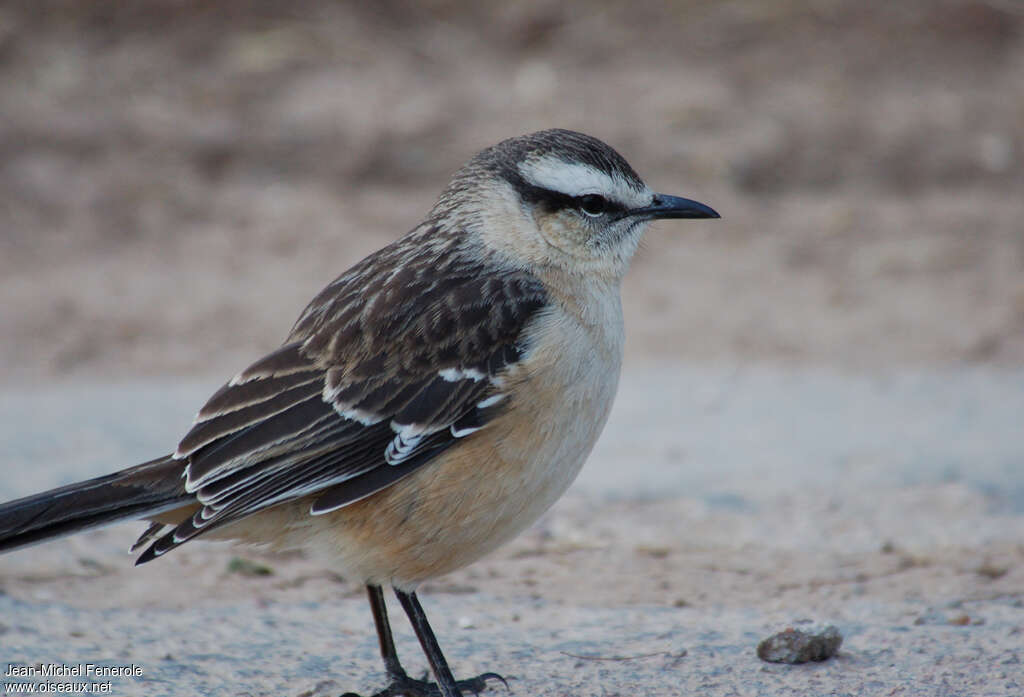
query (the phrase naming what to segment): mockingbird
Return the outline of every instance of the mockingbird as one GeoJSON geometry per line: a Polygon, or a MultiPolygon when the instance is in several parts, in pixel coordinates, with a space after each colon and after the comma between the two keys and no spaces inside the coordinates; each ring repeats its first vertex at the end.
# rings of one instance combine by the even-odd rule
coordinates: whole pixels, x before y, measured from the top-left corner
{"type": "Polygon", "coordinates": [[[606,420],[618,385],[624,338],[619,285],[649,220],[672,218],[718,218],[716,211],[696,201],[652,192],[619,153],[593,137],[565,130],[548,130],[503,141],[479,153],[456,173],[427,218],[407,235],[362,260],[331,283],[304,310],[282,346],[236,375],[207,401],[173,453],[118,472],[0,505],[0,552],[131,517],[152,522],[133,547],[143,564],[200,535],[312,551],[366,584],[389,684],[379,695],[454,696],[483,689],[494,672],[457,682],[449,669],[414,591],[422,582],[471,563],[522,531],[558,499],[576,476],[606,420]],[[437,683],[409,678],[398,660],[387,617],[382,585],[391,585],[411,621],[437,683]]]}

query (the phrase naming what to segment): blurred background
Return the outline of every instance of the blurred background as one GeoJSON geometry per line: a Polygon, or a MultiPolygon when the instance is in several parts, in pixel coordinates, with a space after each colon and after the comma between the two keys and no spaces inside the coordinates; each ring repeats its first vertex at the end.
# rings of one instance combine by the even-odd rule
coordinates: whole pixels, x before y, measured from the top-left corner
{"type": "Polygon", "coordinates": [[[474,3],[462,0],[419,2],[262,2],[6,0],[0,14],[0,382],[20,383],[52,378],[230,374],[281,340],[306,301],[339,272],[418,223],[453,171],[476,151],[505,137],[555,125],[593,133],[621,151],[654,189],[704,200],[724,214],[720,223],[659,224],[652,230],[625,286],[629,367],[650,359],[732,364],[757,361],[855,370],[980,363],[1019,367],[1024,360],[1024,4],[1013,0],[903,0],[899,3],[789,0],[474,3]]]}
{"type": "MultiPolygon", "coordinates": [[[[627,361],[614,414],[577,483],[532,530],[479,564],[427,585],[432,620],[459,674],[510,670],[516,694],[691,694],[895,694],[1019,695],[1024,603],[1024,6],[1022,0],[688,0],[329,2],[6,0],[0,4],[0,464],[0,501],[149,459],[180,438],[197,406],[227,377],[278,345],[307,301],[345,268],[418,224],[454,171],[478,150],[510,136],[559,125],[596,135],[619,150],[655,190],[699,199],[723,213],[721,221],[672,221],[654,225],[624,284],[627,361]],[[756,642],[801,617],[836,622],[846,639],[838,659],[787,672],[755,659],[756,642]],[[654,657],[626,663],[579,660],[590,655],[654,657]]],[[[132,569],[126,550],[142,526],[126,524],[5,557],[0,568],[0,631],[8,660],[82,663],[113,655],[143,665],[145,681],[118,683],[118,694],[290,694],[317,695],[378,688],[379,662],[361,585],[297,556],[258,555],[266,574],[239,574],[220,545],[187,545],[159,563],[132,569]]],[[[419,649],[401,627],[402,651],[415,675],[419,649]]]]}

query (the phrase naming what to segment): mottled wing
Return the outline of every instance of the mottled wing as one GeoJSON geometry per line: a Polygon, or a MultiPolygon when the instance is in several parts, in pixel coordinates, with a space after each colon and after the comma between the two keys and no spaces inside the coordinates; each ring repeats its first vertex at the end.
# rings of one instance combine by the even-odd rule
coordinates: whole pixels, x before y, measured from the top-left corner
{"type": "Polygon", "coordinates": [[[503,408],[504,377],[525,351],[523,329],[548,301],[538,280],[524,273],[493,273],[477,264],[460,263],[441,253],[424,265],[410,267],[389,247],[334,282],[308,307],[283,347],[243,371],[208,400],[174,456],[187,460],[185,487],[203,506],[189,519],[155,539],[138,560],[141,564],[200,534],[277,504],[309,497],[311,514],[321,514],[359,500],[404,477],[458,441],[484,427],[503,408]]]}

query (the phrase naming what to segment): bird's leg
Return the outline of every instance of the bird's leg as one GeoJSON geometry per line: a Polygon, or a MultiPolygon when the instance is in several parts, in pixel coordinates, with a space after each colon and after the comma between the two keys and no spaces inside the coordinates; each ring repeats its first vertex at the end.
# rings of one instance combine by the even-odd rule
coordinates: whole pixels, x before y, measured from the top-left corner
{"type": "MultiPolygon", "coordinates": [[[[425,681],[415,680],[409,677],[399,661],[387,613],[386,603],[382,589],[379,585],[367,584],[366,589],[378,637],[380,651],[389,680],[389,685],[382,691],[376,693],[371,697],[397,697],[403,695],[439,696],[440,693],[434,685],[425,681]]],[[[347,692],[340,697],[363,697],[357,693],[347,692]]]]}
{"type": "MultiPolygon", "coordinates": [[[[468,690],[475,695],[487,688],[487,680],[492,679],[502,682],[508,688],[507,680],[497,673],[489,672],[467,680],[455,681],[429,624],[425,613],[414,592],[405,592],[395,588],[395,593],[407,614],[434,674],[441,697],[462,697],[462,690],[468,690]]],[[[431,688],[438,689],[431,684],[431,688]]],[[[430,695],[437,695],[436,691],[430,695]]]]}
{"type": "MultiPolygon", "coordinates": [[[[377,631],[381,655],[391,684],[371,697],[462,697],[464,691],[469,691],[475,695],[487,688],[487,680],[494,679],[508,685],[503,677],[495,673],[486,673],[468,680],[456,681],[453,676],[442,653],[424,612],[414,593],[407,593],[396,590],[396,594],[406,611],[438,682],[434,683],[409,677],[399,661],[388,618],[386,604],[381,587],[376,585],[367,585],[367,593],[377,631]]],[[[341,697],[360,697],[352,693],[347,693],[341,697]]]]}
{"type": "Polygon", "coordinates": [[[377,632],[381,655],[389,678],[393,681],[402,681],[408,677],[398,658],[387,614],[386,603],[382,589],[379,585],[372,585],[368,584],[366,588],[377,632]]]}
{"type": "Polygon", "coordinates": [[[462,697],[459,689],[428,622],[425,613],[414,592],[407,593],[396,588],[394,590],[408,617],[434,674],[443,697],[462,697]]]}

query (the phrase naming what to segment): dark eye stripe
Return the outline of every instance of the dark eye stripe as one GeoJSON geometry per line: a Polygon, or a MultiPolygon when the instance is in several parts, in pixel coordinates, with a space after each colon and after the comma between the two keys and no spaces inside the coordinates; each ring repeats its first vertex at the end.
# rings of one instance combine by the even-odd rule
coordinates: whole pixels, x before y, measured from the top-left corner
{"type": "Polygon", "coordinates": [[[575,198],[561,192],[542,188],[524,182],[524,186],[520,191],[522,198],[526,201],[540,207],[547,212],[553,212],[564,209],[577,207],[575,198]]]}
{"type": "MultiPolygon", "coordinates": [[[[516,173],[511,176],[506,175],[517,190],[524,201],[540,206],[545,212],[551,213],[567,209],[581,210],[583,199],[594,194],[586,194],[582,196],[571,196],[562,192],[552,190],[537,186],[530,183],[516,173]]],[[[620,215],[627,211],[626,207],[615,201],[605,197],[604,213],[614,215],[620,215]]]]}

